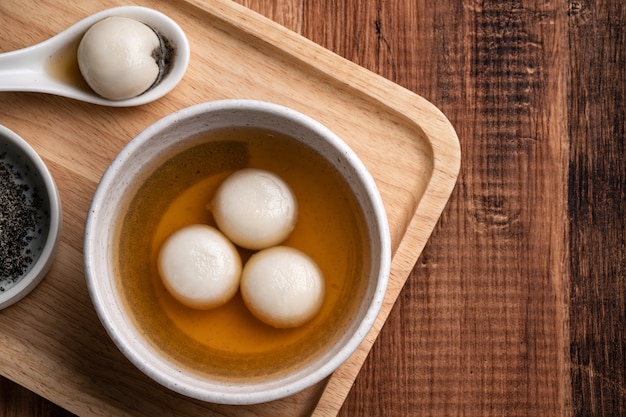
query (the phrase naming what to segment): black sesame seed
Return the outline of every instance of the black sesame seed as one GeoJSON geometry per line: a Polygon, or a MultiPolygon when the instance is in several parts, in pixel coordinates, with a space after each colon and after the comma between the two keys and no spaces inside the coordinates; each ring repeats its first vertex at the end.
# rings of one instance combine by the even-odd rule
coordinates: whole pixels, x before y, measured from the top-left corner
{"type": "MultiPolygon", "coordinates": [[[[41,199],[36,194],[30,198],[28,194],[30,187],[24,183],[22,174],[16,170],[14,165],[4,160],[6,154],[1,154],[0,159],[0,278],[6,286],[22,276],[32,261],[27,245],[32,240],[36,233],[39,214],[38,209],[41,205],[41,199]]],[[[4,286],[0,288],[0,292],[5,290],[4,286]]]]}

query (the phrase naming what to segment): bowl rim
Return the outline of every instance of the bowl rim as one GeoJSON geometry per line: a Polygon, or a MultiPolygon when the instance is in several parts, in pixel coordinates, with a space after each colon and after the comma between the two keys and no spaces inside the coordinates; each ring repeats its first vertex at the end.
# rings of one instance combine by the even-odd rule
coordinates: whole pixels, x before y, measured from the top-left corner
{"type": "MultiPolygon", "coordinates": [[[[240,99],[224,99],[197,104],[172,113],[150,125],[131,140],[114,159],[104,173],[95,191],[86,221],[84,240],[84,263],[88,290],[97,313],[108,334],[126,357],[144,373],[167,388],[196,399],[216,403],[238,405],[262,403],[292,395],[321,381],[332,373],[356,351],[375,323],[385,298],[391,267],[391,240],[388,222],[383,203],[374,179],[353,150],[333,132],[319,122],[304,114],[285,106],[260,100],[240,99]],[[93,267],[97,261],[95,253],[97,246],[95,236],[102,241],[102,236],[97,233],[99,211],[106,199],[106,193],[112,188],[120,169],[152,137],[177,125],[200,115],[225,110],[241,110],[268,113],[290,120],[324,138],[324,142],[340,153],[366,191],[367,202],[371,207],[372,216],[376,221],[367,228],[373,228],[369,233],[380,237],[376,250],[379,258],[370,262],[377,266],[376,286],[371,293],[371,298],[361,321],[354,325],[355,330],[335,355],[317,366],[313,371],[281,385],[268,387],[264,390],[249,392],[215,392],[207,390],[206,385],[186,384],[178,375],[181,371],[167,373],[148,364],[144,356],[150,349],[138,345],[136,338],[127,332],[128,326],[134,327],[130,320],[124,321],[124,329],[118,328],[115,319],[121,319],[121,313],[115,310],[114,296],[100,291],[93,267]]],[[[170,361],[165,367],[174,371],[175,366],[170,361]]],[[[242,384],[223,384],[233,388],[242,384]]]]}
{"type": "Polygon", "coordinates": [[[0,125],[0,136],[15,146],[27,159],[33,166],[35,170],[40,176],[45,186],[50,208],[49,217],[49,228],[47,237],[40,255],[26,275],[22,277],[11,287],[0,294],[0,310],[8,307],[19,301],[31,292],[43,279],[51,268],[60,242],[62,217],[61,202],[58,190],[53,177],[41,157],[27,141],[6,126],[0,125]]]}

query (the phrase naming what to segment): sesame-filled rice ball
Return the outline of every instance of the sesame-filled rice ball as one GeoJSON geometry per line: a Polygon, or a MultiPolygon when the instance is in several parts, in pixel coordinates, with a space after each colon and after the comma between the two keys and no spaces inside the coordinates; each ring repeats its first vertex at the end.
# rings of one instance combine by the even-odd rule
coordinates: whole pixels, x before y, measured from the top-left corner
{"type": "Polygon", "coordinates": [[[216,192],[211,205],[214,218],[218,227],[233,243],[247,249],[258,250],[274,246],[284,241],[294,229],[297,220],[298,210],[297,202],[293,192],[286,182],[280,177],[272,172],[260,169],[247,168],[237,171],[225,179],[216,192]]]}
{"type": "Polygon", "coordinates": [[[108,17],[96,23],[87,30],[79,45],[77,56],[80,72],[87,83],[96,93],[105,98],[113,100],[122,100],[138,96],[150,88],[157,80],[161,69],[157,58],[160,52],[161,42],[154,30],[145,24],[134,19],[123,17],[108,17]]]}
{"type": "Polygon", "coordinates": [[[325,288],[325,281],[321,270],[314,260],[304,253],[294,248],[285,246],[277,246],[257,252],[250,258],[244,267],[242,274],[240,287],[242,296],[247,307],[257,318],[266,323],[277,328],[290,328],[300,326],[312,319],[319,311],[323,303],[325,288]]]}
{"type": "Polygon", "coordinates": [[[207,309],[219,307],[229,301],[236,293],[239,287],[242,266],[240,256],[233,244],[216,229],[206,225],[197,224],[182,228],[172,234],[166,241],[160,249],[158,261],[159,272],[164,285],[173,297],[189,307],[200,309],[207,309]]]}

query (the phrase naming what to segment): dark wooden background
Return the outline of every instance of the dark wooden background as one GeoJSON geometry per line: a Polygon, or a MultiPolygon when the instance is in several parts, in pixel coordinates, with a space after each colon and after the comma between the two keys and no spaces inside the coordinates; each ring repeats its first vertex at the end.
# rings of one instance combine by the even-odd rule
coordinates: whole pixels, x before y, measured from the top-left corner
{"type": "MultiPolygon", "coordinates": [[[[621,0],[483,0],[237,0],[343,56],[425,97],[443,110],[457,130],[463,155],[458,184],[442,217],[340,413],[345,416],[626,416],[626,166],[624,162],[626,115],[626,4],[621,0]]],[[[65,417],[71,414],[4,379],[0,379],[0,417],[65,417]]]]}

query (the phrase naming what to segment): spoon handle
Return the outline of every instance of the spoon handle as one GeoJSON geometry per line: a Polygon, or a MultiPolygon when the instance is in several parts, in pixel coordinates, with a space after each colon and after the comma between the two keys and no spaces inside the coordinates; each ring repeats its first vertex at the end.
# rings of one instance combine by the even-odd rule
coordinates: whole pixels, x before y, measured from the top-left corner
{"type": "Polygon", "coordinates": [[[46,70],[46,64],[50,56],[49,52],[46,51],[46,41],[23,49],[0,54],[0,90],[5,92],[12,91],[45,92],[55,93],[54,83],[52,78],[46,70]]]}

